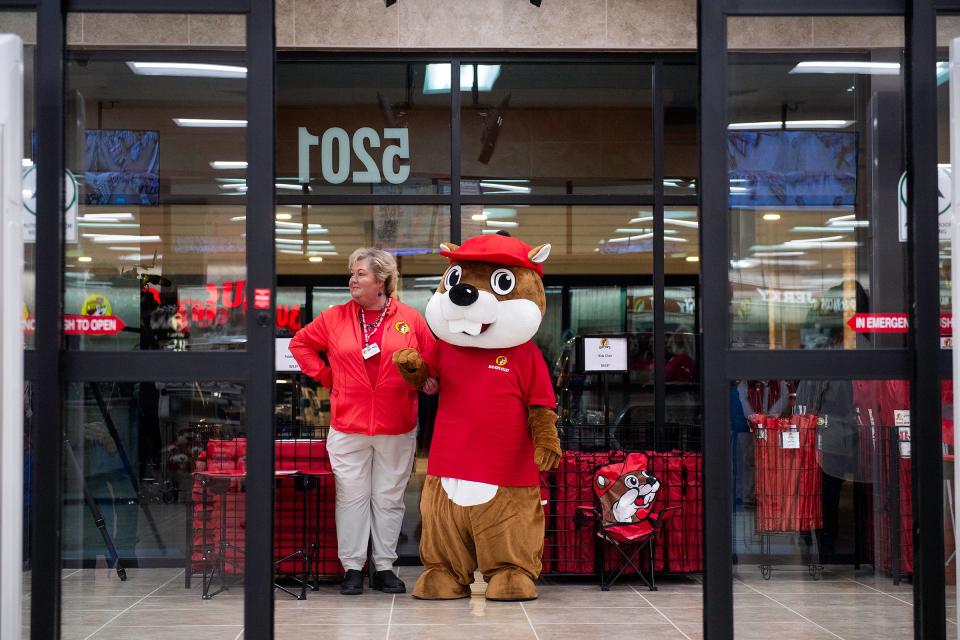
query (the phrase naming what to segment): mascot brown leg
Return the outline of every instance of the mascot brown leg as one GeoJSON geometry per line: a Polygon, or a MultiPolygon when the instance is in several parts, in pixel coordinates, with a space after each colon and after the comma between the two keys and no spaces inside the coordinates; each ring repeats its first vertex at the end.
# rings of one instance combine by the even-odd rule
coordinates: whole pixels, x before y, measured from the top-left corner
{"type": "Polygon", "coordinates": [[[458,506],[450,500],[441,485],[438,477],[426,475],[420,506],[422,525],[420,553],[425,569],[413,588],[412,596],[419,599],[440,600],[464,598],[470,596],[469,586],[474,580],[473,574],[477,567],[473,544],[469,537],[469,526],[466,508],[458,506]]]}
{"type": "Polygon", "coordinates": [[[494,499],[487,503],[470,508],[470,524],[477,551],[478,566],[487,582],[486,598],[490,600],[513,601],[533,600],[539,596],[533,582],[540,575],[544,540],[544,518],[539,487],[500,487],[494,499]]]}

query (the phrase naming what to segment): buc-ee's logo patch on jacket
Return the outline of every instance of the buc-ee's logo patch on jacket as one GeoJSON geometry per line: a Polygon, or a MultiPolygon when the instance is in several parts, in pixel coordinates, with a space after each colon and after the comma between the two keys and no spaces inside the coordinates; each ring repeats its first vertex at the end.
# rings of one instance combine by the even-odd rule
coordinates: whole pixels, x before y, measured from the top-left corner
{"type": "Polygon", "coordinates": [[[500,355],[495,358],[494,364],[488,365],[488,368],[508,373],[511,371],[506,366],[510,360],[506,357],[508,356],[500,355]]]}
{"type": "Polygon", "coordinates": [[[409,325],[403,321],[399,321],[394,325],[396,331],[401,334],[405,334],[409,333],[410,329],[409,325]]]}

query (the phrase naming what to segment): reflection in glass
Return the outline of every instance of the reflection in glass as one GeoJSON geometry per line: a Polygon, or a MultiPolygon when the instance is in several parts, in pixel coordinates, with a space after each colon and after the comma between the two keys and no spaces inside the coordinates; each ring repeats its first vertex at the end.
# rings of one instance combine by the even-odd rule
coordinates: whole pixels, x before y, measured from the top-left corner
{"type": "Polygon", "coordinates": [[[664,190],[666,195],[696,195],[696,180],[699,169],[697,158],[698,141],[697,116],[698,100],[697,89],[698,83],[696,66],[666,64],[663,68],[664,92],[664,190]]]}
{"type": "Polygon", "coordinates": [[[98,207],[80,207],[78,242],[66,246],[65,315],[68,321],[66,345],[70,349],[99,350],[161,349],[178,351],[244,348],[245,339],[245,210],[243,206],[163,205],[156,206],[98,207]],[[86,323],[98,316],[114,323],[98,328],[86,323]]]}
{"type": "MultiPolygon", "coordinates": [[[[956,632],[958,595],[956,586],[957,568],[957,506],[955,493],[956,471],[955,417],[952,379],[942,380],[941,396],[943,454],[944,500],[944,558],[946,591],[945,595],[947,634],[953,636],[956,632]]],[[[937,19],[938,33],[937,101],[938,105],[938,180],[948,179],[952,174],[950,139],[950,74],[946,72],[950,53],[945,46],[960,34],[960,29],[955,16],[939,15],[937,19]]],[[[948,235],[941,231],[939,246],[939,276],[940,312],[952,318],[952,243],[948,235]]],[[[941,322],[941,349],[953,349],[952,321],[949,329],[945,329],[941,322]]],[[[941,220],[955,214],[940,211],[941,220]]]]}
{"type": "Polygon", "coordinates": [[[652,155],[650,148],[652,133],[650,103],[651,69],[649,65],[609,64],[499,64],[499,73],[488,88],[461,88],[462,192],[509,197],[516,194],[563,193],[624,194],[651,193],[652,155]]]}
{"type": "Polygon", "coordinates": [[[66,74],[75,131],[68,131],[67,166],[77,179],[80,205],[157,205],[170,196],[238,194],[241,198],[243,190],[243,170],[223,172],[217,162],[245,160],[245,110],[246,72],[239,53],[218,52],[215,58],[207,55],[176,64],[154,52],[130,52],[133,61],[108,57],[86,50],[70,52],[66,74]],[[198,69],[193,75],[180,72],[183,66],[215,65],[241,70],[235,74],[219,74],[198,69]],[[146,58],[153,58],[151,74],[141,68],[146,58]]]}
{"type": "MultiPolygon", "coordinates": [[[[214,623],[237,626],[232,635],[241,632],[245,506],[240,478],[226,477],[237,469],[236,455],[246,437],[244,388],[232,383],[202,382],[74,383],[66,386],[64,404],[64,475],[62,554],[66,571],[63,581],[63,629],[83,627],[88,635],[122,611],[113,609],[94,616],[88,610],[104,608],[104,598],[126,593],[137,584],[140,599],[168,587],[159,597],[175,594],[200,604],[204,593],[214,593],[224,585],[230,589],[215,596],[231,606],[221,610],[214,623]]],[[[141,618],[141,636],[156,634],[170,619],[141,618]]],[[[143,606],[156,604],[148,597],[143,606]]]]}
{"type": "Polygon", "coordinates": [[[126,60],[86,50],[69,52],[66,72],[73,129],[67,132],[67,166],[74,177],[72,206],[68,206],[65,258],[65,328],[67,348],[84,350],[202,350],[243,349],[245,342],[245,192],[244,174],[246,71],[238,54],[223,52],[175,62],[156,52],[131,52],[126,60]],[[236,205],[207,205],[207,196],[236,197],[236,205]]]}
{"type": "MultiPolygon", "coordinates": [[[[462,238],[466,239],[475,235],[495,233],[502,228],[532,246],[551,243],[551,253],[544,267],[546,276],[590,273],[617,274],[653,273],[653,226],[652,209],[647,207],[580,205],[574,206],[504,205],[463,205],[461,217],[462,238]]],[[[690,210],[676,213],[691,220],[692,226],[676,227],[673,234],[676,238],[673,244],[686,248],[696,244],[696,213],[690,210]]],[[[696,273],[696,265],[692,263],[692,271],[696,273]]]]}
{"type": "Polygon", "coordinates": [[[276,226],[277,273],[282,275],[341,276],[346,286],[347,261],[351,253],[359,247],[375,246],[396,255],[401,275],[433,275],[443,272],[446,260],[438,255],[440,243],[449,241],[450,211],[449,206],[429,205],[318,205],[278,207],[276,226]]]}
{"type": "MultiPolygon", "coordinates": [[[[731,56],[730,77],[728,155],[730,222],[729,280],[730,284],[731,345],[742,348],[851,349],[903,346],[903,333],[869,334],[853,318],[858,313],[904,313],[903,237],[894,232],[897,201],[871,196],[881,185],[898,179],[902,171],[902,152],[896,115],[900,110],[901,81],[896,64],[883,62],[884,74],[873,74],[873,65],[854,61],[826,72],[802,55],[772,62],[744,53],[731,56]]],[[[879,51],[873,59],[892,54],[879,51]]]]}
{"type": "Polygon", "coordinates": [[[772,615],[776,621],[797,623],[792,614],[782,616],[779,592],[793,591],[810,594],[800,599],[791,598],[789,607],[815,624],[845,638],[855,632],[912,636],[911,585],[906,582],[913,573],[911,490],[909,384],[902,380],[786,380],[739,380],[731,382],[731,430],[734,476],[733,480],[735,580],[746,588],[736,593],[738,631],[760,615],[772,615]],[[843,585],[843,597],[834,591],[843,585]],[[877,602],[878,592],[887,601],[877,602]]]}
{"type": "Polygon", "coordinates": [[[282,195],[337,193],[399,195],[449,192],[450,158],[450,113],[449,64],[446,65],[446,88],[437,83],[443,78],[442,65],[415,63],[328,63],[281,61],[277,66],[277,194],[282,195]]]}
{"type": "MultiPolygon", "coordinates": [[[[24,242],[23,305],[23,321],[24,349],[35,349],[36,313],[36,256],[35,251],[36,243],[35,210],[34,206],[34,216],[25,218],[24,242]]],[[[34,61],[37,47],[25,44],[23,49],[24,99],[24,132],[34,131],[34,61]]],[[[24,185],[27,190],[31,184],[29,175],[35,176],[36,167],[34,153],[34,147],[30,135],[24,135],[24,148],[21,162],[24,174],[24,185]]],[[[35,14],[29,14],[31,21],[35,20],[35,14]]],[[[30,211],[28,207],[26,213],[29,217],[30,211]]]]}
{"type": "Polygon", "coordinates": [[[30,472],[32,455],[32,444],[30,435],[33,427],[35,384],[30,381],[24,381],[23,406],[24,415],[23,432],[23,446],[24,476],[22,501],[23,515],[22,540],[23,540],[21,589],[23,606],[21,616],[21,625],[26,635],[30,622],[32,600],[29,596],[31,595],[31,538],[32,532],[31,505],[33,493],[30,481],[31,476],[30,472]]]}

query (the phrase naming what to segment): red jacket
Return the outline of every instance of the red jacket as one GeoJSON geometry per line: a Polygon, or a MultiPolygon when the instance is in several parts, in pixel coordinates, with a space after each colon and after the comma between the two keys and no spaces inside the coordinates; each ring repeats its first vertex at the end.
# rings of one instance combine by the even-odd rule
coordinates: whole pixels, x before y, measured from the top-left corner
{"type": "Polygon", "coordinates": [[[433,349],[435,339],[420,314],[413,308],[393,299],[384,321],[384,331],[381,343],[380,369],[376,384],[372,388],[361,352],[363,346],[358,317],[359,306],[353,301],[327,309],[294,336],[289,349],[304,373],[331,388],[331,425],[340,432],[373,435],[395,435],[409,432],[417,426],[417,392],[403,380],[392,361],[393,352],[409,346],[426,355],[433,349]],[[319,351],[324,351],[330,364],[328,369],[319,356],[319,351]]]}

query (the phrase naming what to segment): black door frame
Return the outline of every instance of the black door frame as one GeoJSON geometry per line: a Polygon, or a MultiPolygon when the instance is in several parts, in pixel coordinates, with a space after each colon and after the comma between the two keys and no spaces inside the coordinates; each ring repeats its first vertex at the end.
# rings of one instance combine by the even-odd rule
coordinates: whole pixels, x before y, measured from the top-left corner
{"type": "MultiPolygon", "coordinates": [[[[914,536],[914,629],[916,638],[944,638],[945,630],[943,546],[943,495],[940,430],[921,425],[940,425],[940,377],[951,377],[950,353],[939,348],[939,287],[936,179],[937,147],[937,114],[935,73],[936,9],[954,8],[960,3],[923,0],[721,0],[698,3],[698,51],[700,84],[701,312],[712,320],[705,331],[702,359],[705,423],[710,424],[709,416],[729,416],[729,381],[736,378],[906,379],[910,381],[912,424],[912,481],[914,536]],[[908,276],[907,280],[910,327],[906,348],[851,352],[783,351],[740,351],[729,348],[728,284],[729,222],[726,152],[728,54],[727,45],[727,18],[737,16],[892,16],[905,18],[905,82],[906,160],[909,200],[908,276]],[[705,239],[724,239],[710,244],[705,239]]],[[[704,517],[705,575],[704,636],[710,640],[734,638],[730,439],[726,428],[704,429],[704,517]]]]}
{"type": "MultiPolygon", "coordinates": [[[[33,443],[60,443],[63,432],[63,401],[66,384],[77,382],[208,381],[243,383],[246,387],[246,417],[248,429],[247,537],[244,590],[244,625],[248,638],[271,638],[273,631],[273,460],[275,267],[274,262],[274,152],[275,0],[0,0],[0,10],[34,10],[37,16],[35,98],[37,141],[36,350],[25,351],[25,380],[33,382],[35,411],[30,438],[33,443]],[[247,343],[245,351],[195,353],[151,352],[81,352],[64,350],[62,329],[64,270],[63,243],[63,199],[66,19],[70,12],[111,13],[244,14],[246,23],[247,103],[246,155],[248,163],[246,262],[248,300],[254,300],[254,289],[269,290],[271,308],[247,313],[247,343]]],[[[60,580],[62,555],[62,447],[34,446],[31,463],[31,639],[60,638],[61,620],[60,580]]]]}
{"type": "MultiPolygon", "coordinates": [[[[939,350],[935,177],[936,153],[935,39],[937,10],[959,10],[960,2],[941,0],[818,0],[779,2],[756,0],[701,1],[698,11],[698,51],[700,82],[701,315],[711,319],[703,350],[704,416],[727,416],[727,380],[745,375],[853,378],[910,378],[915,424],[939,424],[939,377],[950,375],[949,354],[939,350]],[[880,15],[905,17],[907,150],[910,234],[908,245],[911,328],[907,349],[849,353],[765,353],[760,363],[754,354],[727,349],[726,261],[728,248],[725,169],[726,17],[787,15],[880,15]],[[713,245],[702,239],[726,239],[713,245]]],[[[247,216],[248,299],[253,299],[253,288],[268,288],[274,301],[273,227],[274,97],[274,2],[270,0],[0,0],[0,9],[37,10],[38,31],[36,105],[38,172],[37,307],[37,350],[24,354],[27,378],[37,382],[33,442],[59,442],[62,432],[63,386],[72,381],[161,379],[237,381],[248,385],[247,419],[253,424],[272,424],[273,310],[248,314],[248,350],[230,353],[73,353],[62,350],[63,272],[62,199],[65,21],[67,12],[154,13],[237,13],[247,15],[248,85],[258,89],[248,93],[248,209],[271,214],[247,216]]],[[[915,536],[915,633],[918,638],[944,638],[942,488],[939,429],[914,430],[912,450],[915,536]]],[[[709,639],[733,637],[729,438],[724,429],[705,429],[705,554],[704,633],[709,639]]],[[[58,446],[35,448],[32,469],[33,571],[31,637],[57,638],[60,630],[61,452],[58,446]]],[[[251,637],[271,637],[272,613],[271,551],[272,547],[272,429],[251,429],[249,471],[254,489],[247,504],[250,527],[245,595],[245,626],[251,637]]],[[[458,230],[458,221],[450,224],[453,238],[458,230]]],[[[455,194],[454,202],[471,200],[455,194]]],[[[662,215],[654,223],[662,230],[662,215]]]]}

